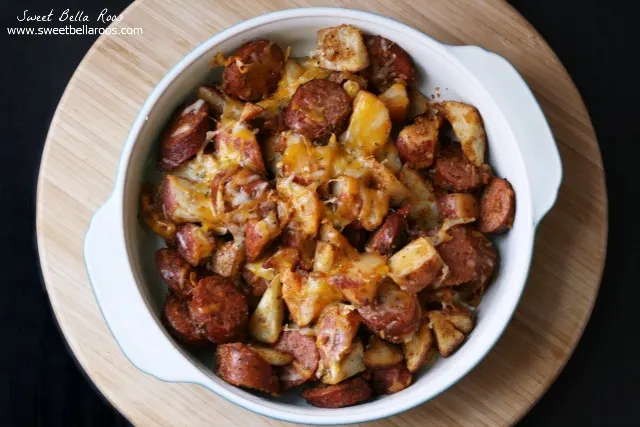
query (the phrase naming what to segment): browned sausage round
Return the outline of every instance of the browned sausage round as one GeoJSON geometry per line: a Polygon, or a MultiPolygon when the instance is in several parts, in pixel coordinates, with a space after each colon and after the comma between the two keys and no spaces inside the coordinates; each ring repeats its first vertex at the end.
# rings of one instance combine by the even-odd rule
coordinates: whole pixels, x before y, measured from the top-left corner
{"type": "Polygon", "coordinates": [[[390,342],[399,343],[410,336],[419,328],[421,312],[419,302],[415,294],[411,294],[400,289],[397,285],[390,281],[385,281],[379,288],[376,298],[373,304],[360,306],[358,310],[362,318],[363,323],[370,329],[382,338],[390,342]]]}
{"type": "Polygon", "coordinates": [[[319,355],[315,343],[315,337],[304,335],[297,331],[284,331],[274,346],[277,349],[291,354],[297,363],[299,369],[305,370],[301,373],[307,378],[310,378],[316,371],[319,359],[319,355]]]}
{"type": "Polygon", "coordinates": [[[169,171],[177,167],[195,155],[203,145],[205,141],[207,131],[210,129],[211,123],[208,117],[209,111],[209,105],[203,100],[199,99],[193,103],[181,107],[176,110],[172,119],[165,129],[161,138],[160,145],[160,150],[158,162],[158,169],[165,171],[169,171]]]}
{"type": "Polygon", "coordinates": [[[233,56],[229,58],[229,62],[223,73],[223,90],[230,96],[251,102],[260,100],[276,89],[284,67],[284,53],[278,45],[268,40],[258,40],[246,43],[235,51],[233,56]]]}
{"type": "Polygon", "coordinates": [[[187,303],[176,296],[172,291],[168,293],[163,309],[162,320],[171,335],[177,340],[190,348],[201,348],[211,343],[206,338],[203,331],[195,326],[192,322],[187,303]]]}
{"type": "Polygon", "coordinates": [[[275,374],[272,367],[263,359],[242,343],[220,344],[216,350],[216,362],[217,374],[225,381],[233,385],[256,389],[274,395],[279,393],[279,386],[278,379],[275,374]]]}
{"type": "Polygon", "coordinates": [[[509,182],[503,178],[494,177],[485,188],[481,197],[480,208],[480,220],[478,224],[479,231],[486,233],[502,233],[510,229],[513,224],[515,213],[515,194],[509,182]]]}
{"type": "Polygon", "coordinates": [[[449,230],[452,239],[439,245],[437,249],[443,260],[449,268],[449,274],[443,281],[442,285],[458,285],[471,282],[474,287],[484,287],[493,274],[497,261],[497,254],[491,242],[479,232],[467,226],[456,226],[449,230]]]}
{"type": "Polygon", "coordinates": [[[362,225],[358,222],[353,222],[347,225],[342,231],[343,236],[348,240],[351,245],[359,251],[363,251],[368,235],[368,231],[362,227],[362,225]]]}
{"type": "Polygon", "coordinates": [[[437,196],[437,201],[440,214],[443,219],[464,220],[470,222],[479,218],[479,210],[478,203],[475,196],[473,194],[463,193],[451,193],[437,196]]]}
{"type": "Polygon", "coordinates": [[[287,390],[305,383],[308,379],[300,373],[300,371],[293,364],[290,364],[275,368],[278,374],[279,379],[283,390],[287,390]]]}
{"type": "Polygon", "coordinates": [[[368,383],[362,377],[356,377],[347,380],[335,385],[319,385],[313,388],[305,389],[302,394],[306,401],[314,406],[325,408],[337,408],[349,406],[359,403],[368,399],[371,395],[372,391],[368,383]]]}
{"type": "Polygon", "coordinates": [[[460,144],[452,143],[441,148],[434,163],[434,172],[433,181],[435,185],[444,189],[459,192],[464,192],[472,190],[488,183],[492,175],[490,166],[486,164],[478,167],[471,163],[464,155],[459,145],[460,144]]]}
{"type": "Polygon", "coordinates": [[[220,344],[243,338],[248,319],[248,306],[245,298],[228,279],[217,276],[210,276],[200,280],[193,292],[192,300],[188,303],[194,324],[203,328],[208,339],[215,343],[220,344]]]}
{"type": "Polygon", "coordinates": [[[407,222],[404,215],[400,212],[395,212],[388,215],[383,223],[370,237],[365,247],[365,252],[372,252],[376,251],[382,255],[389,256],[396,252],[403,244],[406,237],[407,222]]]}
{"type": "Polygon", "coordinates": [[[370,71],[372,83],[382,91],[395,82],[405,82],[408,86],[414,81],[414,68],[413,63],[409,55],[399,46],[395,43],[387,39],[380,36],[374,36],[366,38],[366,43],[371,63],[370,71]]]}
{"type": "Polygon", "coordinates": [[[162,277],[172,291],[179,297],[186,300],[191,298],[193,290],[197,283],[197,275],[190,264],[184,260],[176,250],[167,248],[162,248],[156,252],[155,257],[156,266],[159,270],[162,277]]]}
{"type": "Polygon", "coordinates": [[[399,363],[389,367],[374,370],[371,375],[371,381],[374,392],[379,395],[386,394],[392,394],[400,391],[408,387],[412,381],[412,374],[403,363],[399,363]]]}
{"type": "Polygon", "coordinates": [[[339,84],[326,80],[314,79],[298,87],[289,104],[285,110],[284,117],[286,125],[295,132],[312,139],[317,139],[342,130],[351,112],[352,101],[348,94],[339,84]]]}

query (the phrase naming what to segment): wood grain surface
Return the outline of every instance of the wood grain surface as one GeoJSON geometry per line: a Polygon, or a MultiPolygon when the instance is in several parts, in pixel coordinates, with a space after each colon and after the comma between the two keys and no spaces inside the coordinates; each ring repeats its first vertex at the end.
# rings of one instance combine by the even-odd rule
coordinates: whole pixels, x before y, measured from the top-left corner
{"type": "Polygon", "coordinates": [[[249,412],[222,399],[201,386],[163,382],[136,369],[121,352],[102,317],[89,284],[83,260],[83,239],[92,215],[110,194],[121,149],[129,128],[146,97],[166,72],[194,47],[221,30],[246,19],[274,10],[308,6],[339,6],[376,12],[400,20],[448,44],[476,44],[505,56],[523,74],[543,108],[558,141],[564,168],[564,180],[556,206],[539,226],[530,276],[522,301],[510,325],[494,350],[462,381],[432,401],[403,414],[375,422],[370,426],[415,425],[448,425],[489,426],[513,424],[523,416],[548,388],[569,358],[587,322],[597,294],[605,258],[607,230],[607,199],[601,156],[588,114],[576,89],[564,68],[539,34],[510,6],[502,1],[433,0],[429,1],[379,0],[346,1],[248,0],[189,1],[138,0],[123,13],[123,20],[113,26],[142,28],[143,35],[103,35],[89,51],[71,80],[61,100],[47,138],[39,177],[37,207],[37,236],[42,269],[54,312],[68,343],[88,375],[107,398],[136,425],[198,426],[213,425],[287,425],[249,412]]]}

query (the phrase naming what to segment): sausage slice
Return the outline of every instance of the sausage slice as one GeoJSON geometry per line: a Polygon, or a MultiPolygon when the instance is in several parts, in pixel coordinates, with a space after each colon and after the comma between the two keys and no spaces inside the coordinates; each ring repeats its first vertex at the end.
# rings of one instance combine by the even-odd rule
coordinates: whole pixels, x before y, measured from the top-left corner
{"type": "Polygon", "coordinates": [[[479,231],[486,233],[502,233],[507,231],[512,227],[515,214],[515,193],[507,180],[498,177],[494,177],[485,188],[481,197],[480,206],[480,220],[478,224],[479,231]]]}
{"type": "Polygon", "coordinates": [[[197,153],[203,145],[205,141],[207,131],[210,129],[211,123],[208,117],[209,111],[209,106],[203,99],[199,99],[191,104],[185,105],[177,109],[172,119],[165,129],[161,138],[158,165],[158,169],[162,171],[169,171],[179,166],[197,153]]]}
{"type": "Polygon", "coordinates": [[[284,119],[288,128],[311,139],[318,139],[339,131],[343,129],[352,109],[352,100],[342,86],[334,82],[327,80],[314,79],[298,87],[284,113],[284,119]]]}
{"type": "Polygon", "coordinates": [[[360,306],[358,310],[362,318],[363,323],[371,330],[382,338],[390,342],[399,343],[410,337],[419,328],[421,312],[419,302],[415,294],[411,294],[402,290],[392,282],[386,281],[379,287],[376,298],[372,304],[360,306]]]}
{"type": "Polygon", "coordinates": [[[492,275],[497,264],[497,254],[491,242],[479,232],[467,226],[455,226],[448,231],[452,239],[444,242],[437,247],[438,252],[449,269],[449,275],[441,282],[445,286],[451,286],[469,283],[474,287],[484,287],[492,275]]]}
{"type": "Polygon", "coordinates": [[[376,251],[382,255],[389,256],[396,252],[398,248],[402,246],[406,237],[407,223],[404,212],[391,212],[386,218],[382,225],[371,235],[365,247],[365,252],[372,252],[376,251]]]}
{"type": "Polygon", "coordinates": [[[271,366],[263,359],[242,343],[220,344],[216,350],[216,360],[217,374],[225,381],[233,385],[254,389],[275,395],[279,394],[279,382],[271,366]]]}
{"type": "Polygon", "coordinates": [[[299,385],[310,379],[315,373],[318,366],[319,356],[314,337],[305,335],[297,331],[284,331],[274,346],[274,348],[291,354],[294,358],[293,364],[282,367],[280,374],[280,379],[285,390],[299,385]]]}
{"type": "Polygon", "coordinates": [[[281,48],[273,42],[268,40],[258,40],[246,43],[236,50],[233,56],[229,58],[229,62],[223,72],[223,90],[230,96],[246,101],[259,101],[275,90],[277,86],[284,68],[284,54],[281,48]]]}
{"type": "Polygon", "coordinates": [[[413,63],[409,55],[399,46],[395,43],[381,36],[367,37],[366,44],[369,54],[371,65],[371,82],[382,91],[391,84],[395,82],[403,82],[409,86],[414,80],[414,68],[413,63]]]}
{"type": "Polygon", "coordinates": [[[372,392],[371,388],[367,382],[361,377],[355,377],[355,378],[347,380],[335,385],[320,385],[313,388],[305,389],[302,394],[306,401],[314,406],[325,408],[339,408],[354,405],[366,400],[371,396],[372,392]]]}
{"type": "Polygon", "coordinates": [[[210,343],[205,336],[202,330],[194,325],[191,319],[187,303],[176,296],[173,292],[169,292],[164,305],[162,315],[162,321],[169,332],[175,339],[190,348],[200,348],[205,346],[210,343]]]}
{"type": "Polygon", "coordinates": [[[433,181],[436,186],[447,190],[459,192],[468,192],[488,183],[492,175],[490,166],[486,164],[477,167],[466,158],[458,144],[452,143],[441,148],[434,163],[435,172],[433,177],[433,181]]]}
{"type": "Polygon", "coordinates": [[[189,303],[190,312],[196,326],[202,327],[208,339],[213,342],[219,344],[230,342],[244,337],[246,327],[248,320],[248,306],[244,295],[227,279],[217,276],[210,276],[200,280],[193,292],[192,299],[189,303]]]}
{"type": "Polygon", "coordinates": [[[182,258],[177,250],[166,248],[162,248],[155,253],[155,259],[156,265],[163,279],[171,290],[179,297],[185,300],[190,299],[194,288],[197,283],[197,275],[190,264],[182,258]]]}

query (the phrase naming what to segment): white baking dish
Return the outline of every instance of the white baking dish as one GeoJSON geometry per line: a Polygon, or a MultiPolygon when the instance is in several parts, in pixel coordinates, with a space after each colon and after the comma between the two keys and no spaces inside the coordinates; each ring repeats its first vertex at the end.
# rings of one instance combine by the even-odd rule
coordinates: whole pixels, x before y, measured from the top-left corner
{"type": "Polygon", "coordinates": [[[85,260],[96,297],[106,321],[123,351],[136,367],[162,380],[196,383],[245,408],[267,416],[294,422],[317,424],[346,424],[382,418],[406,410],[433,398],[467,374],[492,348],[509,322],[524,288],[529,270],[536,226],[555,202],[562,175],[560,157],[550,129],[539,106],[525,82],[513,67],[501,57],[477,47],[456,47],[445,45],[403,24],[382,16],[359,11],[333,8],[301,8],[271,13],[236,25],[212,37],[186,56],[163,78],[142,107],[125,143],[112,195],[92,219],[85,241],[85,260]],[[297,394],[287,394],[278,400],[251,393],[225,383],[211,372],[211,354],[193,355],[179,348],[158,321],[167,288],[154,267],[153,252],[162,244],[138,220],[138,196],[143,179],[153,178],[157,138],[172,111],[195,87],[213,77],[210,63],[217,51],[229,53],[248,40],[268,37],[283,46],[292,45],[294,57],[306,55],[314,44],[317,29],[343,24],[353,24],[368,33],[379,34],[398,43],[412,56],[419,75],[418,84],[424,94],[441,93],[441,99],[456,99],[476,105],[483,116],[489,140],[489,161],[499,176],[508,178],[517,193],[517,212],[513,229],[505,236],[494,239],[502,259],[496,280],[490,287],[479,308],[477,326],[463,346],[451,357],[438,361],[431,369],[417,377],[414,385],[398,393],[356,406],[339,409],[322,409],[309,406],[297,394]]]}

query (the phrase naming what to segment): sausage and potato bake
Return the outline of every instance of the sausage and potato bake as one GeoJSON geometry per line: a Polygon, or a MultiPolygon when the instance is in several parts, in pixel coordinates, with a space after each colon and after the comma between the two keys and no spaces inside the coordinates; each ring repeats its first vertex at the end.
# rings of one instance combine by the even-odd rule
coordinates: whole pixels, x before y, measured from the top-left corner
{"type": "Polygon", "coordinates": [[[155,255],[156,264],[169,289],[161,319],[167,330],[183,347],[215,350],[215,372],[228,383],[276,396],[286,390],[303,385],[302,396],[313,406],[335,408],[357,404],[373,396],[395,393],[411,386],[414,374],[428,368],[438,356],[445,358],[456,352],[475,327],[477,304],[492,279],[500,258],[487,234],[504,233],[513,226],[516,196],[508,180],[495,176],[487,160],[487,141],[482,118],[476,107],[461,102],[428,100],[412,86],[417,77],[411,58],[398,44],[379,36],[365,35],[351,25],[343,25],[318,31],[317,46],[307,58],[290,58],[290,51],[269,40],[248,41],[227,58],[218,53],[213,66],[223,66],[222,81],[200,87],[189,101],[178,107],[161,136],[157,168],[164,172],[160,185],[144,184],[141,196],[141,216],[149,228],[167,242],[155,255]]]}

